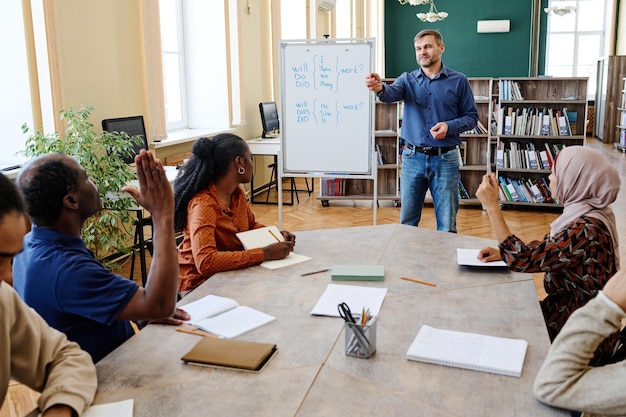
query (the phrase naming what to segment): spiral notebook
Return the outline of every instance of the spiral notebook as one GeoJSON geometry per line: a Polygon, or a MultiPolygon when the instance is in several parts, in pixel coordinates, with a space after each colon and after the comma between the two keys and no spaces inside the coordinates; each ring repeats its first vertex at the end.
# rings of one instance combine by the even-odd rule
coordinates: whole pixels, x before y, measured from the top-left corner
{"type": "Polygon", "coordinates": [[[433,328],[427,325],[423,325],[408,350],[406,356],[408,360],[430,363],[510,376],[520,377],[521,375],[528,344],[526,340],[499,337],[433,328]]]}

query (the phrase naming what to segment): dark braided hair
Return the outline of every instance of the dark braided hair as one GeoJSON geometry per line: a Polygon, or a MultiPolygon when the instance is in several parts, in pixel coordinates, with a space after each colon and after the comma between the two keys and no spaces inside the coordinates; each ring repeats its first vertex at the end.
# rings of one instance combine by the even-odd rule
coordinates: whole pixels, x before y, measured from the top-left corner
{"type": "Polygon", "coordinates": [[[30,162],[22,171],[18,177],[17,184],[25,199],[28,213],[33,223],[39,226],[51,226],[59,217],[63,207],[63,199],[69,193],[77,189],[78,185],[78,173],[63,161],[63,154],[52,154],[41,157],[30,162]]]}
{"type": "Polygon", "coordinates": [[[204,137],[197,140],[192,147],[192,156],[184,165],[179,172],[174,186],[175,214],[174,225],[176,231],[182,231],[187,223],[187,207],[192,197],[212,183],[226,175],[231,163],[235,157],[240,156],[244,157],[248,146],[243,139],[233,134],[227,133],[217,135],[211,139],[204,137]]]}
{"type": "Polygon", "coordinates": [[[15,184],[9,178],[2,174],[0,174],[0,221],[8,215],[12,213],[25,213],[25,204],[15,184]]]}

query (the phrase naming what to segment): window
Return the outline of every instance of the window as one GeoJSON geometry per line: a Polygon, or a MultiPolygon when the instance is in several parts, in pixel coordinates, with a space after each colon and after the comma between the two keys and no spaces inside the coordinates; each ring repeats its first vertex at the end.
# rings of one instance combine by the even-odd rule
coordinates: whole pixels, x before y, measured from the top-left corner
{"type": "Polygon", "coordinates": [[[578,11],[561,16],[553,14],[549,15],[548,22],[546,63],[545,74],[557,77],[588,77],[588,99],[595,98],[597,62],[599,58],[607,55],[608,45],[606,34],[608,25],[606,18],[607,0],[550,0],[549,6],[571,6],[578,7],[578,11]]]}
{"type": "Polygon", "coordinates": [[[303,39],[307,39],[307,13],[306,0],[284,0],[280,2],[281,10],[281,39],[288,40],[303,39]]]}
{"type": "Polygon", "coordinates": [[[163,71],[166,117],[168,131],[186,128],[224,129],[230,127],[230,106],[224,103],[232,104],[229,93],[230,86],[233,96],[240,96],[238,83],[232,83],[228,75],[229,54],[233,53],[226,27],[227,11],[224,2],[197,0],[159,0],[161,29],[163,71]],[[230,44],[231,50],[227,49],[230,44]]]}

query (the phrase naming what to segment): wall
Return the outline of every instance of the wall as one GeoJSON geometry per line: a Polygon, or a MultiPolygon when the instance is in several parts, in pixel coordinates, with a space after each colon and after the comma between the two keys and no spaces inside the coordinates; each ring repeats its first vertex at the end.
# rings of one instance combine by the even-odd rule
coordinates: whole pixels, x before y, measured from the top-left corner
{"type": "Polygon", "coordinates": [[[58,54],[57,58],[59,73],[59,104],[63,109],[81,106],[94,105],[91,121],[99,132],[101,119],[126,115],[145,114],[145,70],[140,9],[140,0],[109,0],[105,1],[59,0],[50,3],[55,9],[58,54]]]}
{"type": "Polygon", "coordinates": [[[421,22],[414,14],[428,11],[428,6],[418,6],[402,5],[396,0],[386,0],[385,5],[385,41],[386,77],[396,77],[406,71],[411,71],[417,68],[412,38],[422,29],[436,29],[442,33],[446,49],[442,59],[446,66],[460,71],[471,77],[530,76],[530,47],[533,0],[502,1],[498,0],[476,0],[436,1],[437,8],[450,14],[444,21],[432,23],[421,22]],[[510,33],[476,33],[477,20],[511,20],[511,29],[510,33]]]}

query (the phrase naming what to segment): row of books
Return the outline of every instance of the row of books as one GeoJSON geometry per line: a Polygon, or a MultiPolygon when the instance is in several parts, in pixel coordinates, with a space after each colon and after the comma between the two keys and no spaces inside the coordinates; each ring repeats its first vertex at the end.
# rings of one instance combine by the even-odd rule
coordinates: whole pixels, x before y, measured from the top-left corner
{"type": "Polygon", "coordinates": [[[504,106],[496,111],[495,117],[497,121],[497,135],[561,136],[571,136],[573,132],[572,129],[572,119],[576,124],[577,118],[577,112],[568,113],[567,108],[561,110],[546,108],[533,108],[529,107],[517,108],[508,106],[504,106]]]}
{"type": "Polygon", "coordinates": [[[549,182],[546,177],[536,178],[512,178],[499,176],[500,200],[510,202],[541,203],[556,203],[550,191],[549,182]]]}
{"type": "Polygon", "coordinates": [[[476,127],[470,130],[463,132],[465,134],[487,134],[489,133],[487,129],[482,123],[479,119],[476,127]]]}
{"type": "Polygon", "coordinates": [[[496,158],[495,160],[496,168],[524,169],[539,170],[550,170],[556,156],[567,145],[558,143],[550,143],[546,142],[543,149],[537,149],[534,143],[527,143],[524,145],[514,141],[508,142],[508,149],[505,149],[503,142],[499,142],[496,152],[496,158]]]}
{"type": "Polygon", "coordinates": [[[321,196],[345,196],[346,188],[346,178],[321,178],[321,196]]]}
{"type": "Polygon", "coordinates": [[[523,97],[518,82],[510,80],[499,80],[498,83],[499,96],[500,100],[523,100],[523,97]]]}

